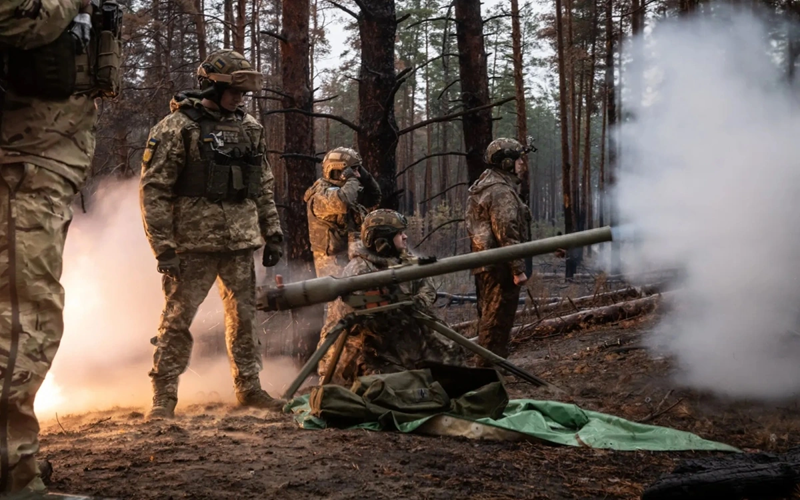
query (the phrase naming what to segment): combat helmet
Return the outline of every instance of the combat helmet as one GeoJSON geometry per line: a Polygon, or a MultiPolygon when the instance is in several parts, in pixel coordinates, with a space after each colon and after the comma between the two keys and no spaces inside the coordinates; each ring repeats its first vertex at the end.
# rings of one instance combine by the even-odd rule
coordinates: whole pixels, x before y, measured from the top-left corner
{"type": "Polygon", "coordinates": [[[356,169],[362,162],[361,156],[353,149],[345,147],[338,147],[328,152],[323,159],[322,163],[323,177],[333,183],[339,185],[343,184],[345,180],[341,178],[342,172],[348,168],[356,169]]]}
{"type": "Polygon", "coordinates": [[[518,141],[512,138],[498,138],[490,143],[485,152],[484,161],[492,167],[501,169],[507,171],[514,171],[516,160],[520,158],[522,154],[526,152],[526,148],[518,141]]]}
{"type": "Polygon", "coordinates": [[[258,91],[262,89],[263,76],[260,72],[254,71],[251,65],[241,53],[228,49],[216,51],[209,55],[197,69],[197,78],[203,97],[207,98],[218,104],[225,89],[230,88],[246,92],[258,91]]]}
{"type": "Polygon", "coordinates": [[[361,231],[361,239],[364,246],[369,249],[373,250],[380,255],[384,255],[396,252],[392,239],[398,233],[408,228],[408,222],[405,216],[396,211],[388,209],[378,209],[369,213],[365,218],[362,224],[361,231]]]}

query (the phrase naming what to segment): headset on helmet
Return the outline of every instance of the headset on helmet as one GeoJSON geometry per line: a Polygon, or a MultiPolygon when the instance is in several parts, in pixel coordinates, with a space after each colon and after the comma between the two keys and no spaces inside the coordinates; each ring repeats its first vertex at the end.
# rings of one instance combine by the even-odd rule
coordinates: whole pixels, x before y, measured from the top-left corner
{"type": "Polygon", "coordinates": [[[358,152],[350,148],[344,147],[337,147],[326,154],[322,161],[323,177],[336,184],[343,182],[341,175],[344,170],[348,168],[356,169],[363,162],[358,152]]]}
{"type": "Polygon", "coordinates": [[[380,254],[384,254],[389,253],[395,250],[392,240],[396,234],[405,230],[408,226],[408,222],[405,216],[396,211],[387,209],[378,209],[368,214],[364,220],[361,229],[361,239],[364,246],[373,250],[380,254]]]}
{"type": "Polygon", "coordinates": [[[485,152],[484,161],[490,165],[508,171],[513,171],[517,160],[524,154],[531,151],[537,151],[533,144],[533,138],[528,136],[528,146],[523,146],[518,140],[511,138],[500,138],[496,139],[490,143],[485,152]]]}

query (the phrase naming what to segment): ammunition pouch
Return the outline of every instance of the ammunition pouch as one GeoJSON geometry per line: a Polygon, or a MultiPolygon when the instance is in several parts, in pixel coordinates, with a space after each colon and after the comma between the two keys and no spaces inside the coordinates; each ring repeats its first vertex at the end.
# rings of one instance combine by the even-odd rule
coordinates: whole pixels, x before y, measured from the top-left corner
{"type": "Polygon", "coordinates": [[[8,49],[8,81],[15,93],[22,96],[53,100],[64,100],[77,93],[89,95],[93,97],[115,97],[119,93],[121,86],[121,37],[122,9],[115,0],[102,0],[100,7],[92,15],[92,29],[91,38],[85,50],[77,48],[81,44],[67,28],[54,42],[44,46],[28,50],[8,49]]]}
{"type": "Polygon", "coordinates": [[[76,92],[76,49],[75,40],[69,30],[65,30],[57,39],[49,44],[29,50],[8,49],[8,80],[9,84],[16,94],[27,97],[34,97],[51,100],[65,100],[76,92]]]}
{"type": "Polygon", "coordinates": [[[121,87],[121,64],[122,60],[121,51],[122,11],[118,3],[114,0],[102,0],[100,7],[92,14],[92,37],[86,51],[77,55],[76,60],[78,87],[76,91],[94,96],[114,98],[119,94],[121,87]]]}

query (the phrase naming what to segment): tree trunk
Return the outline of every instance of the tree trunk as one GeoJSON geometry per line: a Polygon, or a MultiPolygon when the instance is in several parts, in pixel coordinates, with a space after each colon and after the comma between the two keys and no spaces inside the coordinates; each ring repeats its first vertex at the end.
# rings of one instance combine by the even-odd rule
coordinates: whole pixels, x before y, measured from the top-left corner
{"type": "MultiPolygon", "coordinates": [[[[616,182],[617,152],[617,144],[615,140],[617,117],[615,73],[615,35],[613,27],[613,0],[607,0],[606,7],[606,62],[605,82],[607,105],[608,125],[608,185],[612,190],[616,182]]],[[[617,273],[620,267],[618,243],[611,242],[611,266],[612,272],[617,273]]],[[[609,223],[616,226],[616,210],[614,200],[604,196],[608,201],[609,223]]]]}
{"type": "Polygon", "coordinates": [[[368,2],[358,0],[362,7],[358,22],[361,41],[361,63],[359,75],[359,122],[358,143],[364,166],[378,181],[382,193],[381,208],[399,209],[396,186],[396,149],[398,141],[398,131],[394,111],[394,96],[396,80],[394,48],[397,25],[394,0],[372,0],[368,2]]]}
{"type": "MultiPolygon", "coordinates": [[[[572,191],[571,180],[571,175],[569,129],[569,113],[566,74],[565,47],[561,0],[555,0],[556,8],[557,49],[558,57],[559,87],[559,111],[561,131],[562,182],[562,190],[565,227],[565,235],[574,232],[574,209],[571,198],[572,191]]],[[[567,258],[566,267],[566,277],[571,278],[575,273],[577,266],[574,258],[567,258]]]]}
{"type": "Polygon", "coordinates": [[[194,0],[195,13],[194,15],[195,29],[197,37],[198,51],[199,60],[204,61],[207,57],[206,33],[204,15],[204,0],[194,0]]]}
{"type": "Polygon", "coordinates": [[[592,213],[591,184],[591,118],[594,101],[594,91],[597,31],[597,21],[598,17],[597,10],[597,0],[593,0],[592,13],[592,36],[590,62],[588,70],[588,77],[589,79],[586,97],[586,122],[584,147],[583,181],[581,198],[583,209],[581,211],[584,217],[583,224],[583,229],[591,229],[593,221],[592,213]]]}
{"type": "MultiPolygon", "coordinates": [[[[282,18],[282,35],[287,40],[281,42],[282,87],[288,95],[283,100],[283,107],[300,109],[313,112],[313,93],[311,87],[309,71],[309,0],[284,0],[282,18]]],[[[284,212],[287,227],[292,229],[286,232],[287,256],[292,281],[299,281],[315,277],[312,253],[310,249],[307,218],[303,198],[305,192],[316,179],[316,165],[314,161],[300,158],[285,158],[284,163],[288,177],[287,196],[283,203],[289,208],[284,212]]],[[[304,360],[315,351],[317,337],[322,325],[322,306],[312,306],[292,313],[295,344],[298,357],[304,360]]],[[[313,117],[298,113],[286,113],[284,117],[284,152],[314,156],[314,130],[313,117]]]]}
{"type": "MultiPolygon", "coordinates": [[[[461,90],[461,95],[465,111],[489,104],[489,86],[480,5],[480,0],[455,0],[455,9],[461,90]]],[[[462,122],[469,184],[474,183],[486,168],[483,158],[486,148],[492,140],[492,111],[488,108],[462,118],[462,122]]]]}
{"type": "Polygon", "coordinates": [[[604,220],[605,210],[604,206],[605,202],[605,178],[607,123],[607,111],[608,107],[607,90],[604,85],[604,95],[602,109],[602,127],[600,147],[600,161],[598,177],[598,200],[599,228],[605,225],[604,220]]]}
{"type": "Polygon", "coordinates": [[[238,0],[237,5],[237,9],[236,24],[234,32],[233,41],[234,50],[244,55],[245,49],[245,37],[246,15],[246,0],[238,0]]]}
{"type": "Polygon", "coordinates": [[[233,17],[233,0],[224,0],[224,6],[223,4],[224,14],[224,34],[223,38],[224,44],[224,48],[231,48],[231,33],[234,21],[233,17]]]}
{"type": "MultiPolygon", "coordinates": [[[[517,136],[519,141],[525,146],[528,134],[527,125],[526,104],[524,87],[522,49],[520,23],[520,16],[518,0],[511,0],[512,32],[513,70],[515,84],[516,98],[517,124],[517,136]]],[[[530,200],[529,171],[528,173],[530,162],[527,154],[525,156],[525,172],[522,178],[522,199],[528,205],[530,200]]],[[[535,180],[535,171],[533,175],[535,180]]]]}

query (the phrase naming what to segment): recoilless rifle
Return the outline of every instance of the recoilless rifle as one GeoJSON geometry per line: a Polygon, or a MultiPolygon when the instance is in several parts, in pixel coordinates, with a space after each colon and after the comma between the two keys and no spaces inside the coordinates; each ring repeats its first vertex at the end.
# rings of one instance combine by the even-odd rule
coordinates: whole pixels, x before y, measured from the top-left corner
{"type": "Polygon", "coordinates": [[[331,330],[323,343],[305,364],[297,378],[286,391],[284,397],[291,398],[330,347],[336,342],[333,358],[322,383],[329,382],[339,356],[346,340],[346,335],[342,335],[360,316],[377,314],[399,308],[409,308],[410,313],[420,322],[468,350],[484,358],[493,364],[535,385],[558,388],[518,367],[467,339],[434,318],[413,308],[413,303],[396,286],[402,283],[539,255],[549,254],[561,249],[577,248],[619,239],[619,229],[606,226],[599,228],[529,242],[439,259],[434,257],[417,259],[411,263],[361,275],[338,278],[328,276],[292,283],[284,284],[280,278],[276,278],[277,286],[273,288],[259,287],[257,294],[257,309],[265,311],[281,311],[329,302],[341,297],[343,301],[354,308],[354,312],[348,315],[331,330]]]}

